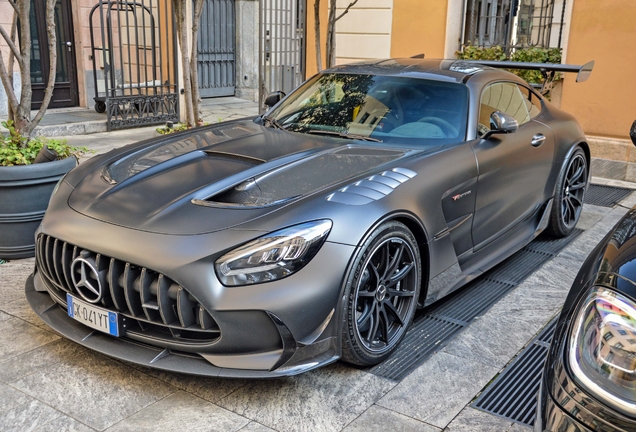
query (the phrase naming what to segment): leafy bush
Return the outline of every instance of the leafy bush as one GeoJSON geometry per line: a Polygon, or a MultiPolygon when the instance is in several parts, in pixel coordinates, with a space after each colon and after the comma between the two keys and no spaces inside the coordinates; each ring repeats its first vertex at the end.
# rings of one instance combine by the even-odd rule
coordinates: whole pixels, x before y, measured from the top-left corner
{"type": "Polygon", "coordinates": [[[480,47],[468,45],[464,47],[464,50],[455,52],[455,56],[459,59],[466,60],[491,60],[502,61],[508,59],[502,47],[498,46],[488,47],[480,47]]]}
{"type": "Polygon", "coordinates": [[[68,145],[65,140],[49,139],[42,137],[28,139],[16,131],[12,121],[6,121],[1,124],[9,130],[9,135],[0,138],[0,166],[28,165],[32,163],[41,149],[45,144],[51,150],[55,151],[58,155],[58,159],[63,159],[72,156],[78,157],[84,154],[93,152],[86,147],[76,147],[68,145]]]}
{"type": "MultiPolygon", "coordinates": [[[[183,123],[179,123],[173,124],[169,122],[164,126],[156,128],[156,132],[163,135],[168,134],[179,132],[191,129],[187,124],[183,123]]],[[[205,126],[209,124],[207,121],[197,126],[205,126]]],[[[218,122],[223,121],[219,117],[218,122]]]]}
{"type": "Polygon", "coordinates": [[[165,134],[170,134],[172,133],[184,131],[190,129],[186,123],[177,123],[173,125],[168,125],[156,128],[156,131],[160,134],[164,135],[165,134]]]}
{"type": "MultiPolygon", "coordinates": [[[[528,48],[516,48],[508,58],[501,46],[487,47],[466,46],[463,51],[457,51],[455,54],[458,59],[475,60],[495,60],[499,61],[506,60],[521,62],[552,63],[561,64],[562,54],[560,48],[540,48],[536,47],[528,48]]],[[[541,72],[536,70],[527,70],[511,69],[510,71],[530,83],[543,83],[543,78],[541,72]]]]}

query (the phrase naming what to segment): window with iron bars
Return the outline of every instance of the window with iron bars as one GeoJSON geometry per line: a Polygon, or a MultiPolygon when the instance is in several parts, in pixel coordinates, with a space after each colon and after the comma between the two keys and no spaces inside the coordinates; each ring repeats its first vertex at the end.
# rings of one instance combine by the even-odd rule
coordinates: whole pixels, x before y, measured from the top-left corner
{"type": "Polygon", "coordinates": [[[462,44],[464,46],[472,45],[481,47],[500,46],[508,53],[515,48],[522,48],[533,47],[548,48],[561,47],[565,10],[565,0],[466,0],[462,44]]]}

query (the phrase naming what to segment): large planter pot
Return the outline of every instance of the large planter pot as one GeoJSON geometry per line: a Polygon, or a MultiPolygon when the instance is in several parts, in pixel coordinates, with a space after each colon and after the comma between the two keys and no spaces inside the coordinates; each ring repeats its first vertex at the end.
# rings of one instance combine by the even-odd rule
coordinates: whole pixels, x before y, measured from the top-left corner
{"type": "Polygon", "coordinates": [[[21,166],[0,166],[0,259],[14,259],[32,257],[35,253],[34,234],[43,217],[53,190],[58,181],[78,163],[73,156],[62,160],[45,163],[21,166]]]}

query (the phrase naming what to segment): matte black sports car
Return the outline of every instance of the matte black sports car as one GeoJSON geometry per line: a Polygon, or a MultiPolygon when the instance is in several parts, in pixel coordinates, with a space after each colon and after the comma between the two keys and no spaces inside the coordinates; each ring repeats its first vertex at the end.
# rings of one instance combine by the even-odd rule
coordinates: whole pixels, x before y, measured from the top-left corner
{"type": "MultiPolygon", "coordinates": [[[[510,73],[470,62],[402,59],[336,67],[313,77],[279,103],[276,93],[267,100],[276,105],[261,117],[219,124],[135,144],[95,157],[70,172],[59,184],[38,233],[36,267],[25,288],[31,307],[54,329],[78,343],[114,357],[158,368],[205,375],[266,377],[296,374],[341,359],[359,365],[373,365],[386,359],[400,343],[417,309],[449,293],[520,249],[545,229],[557,236],[569,235],[578,220],[588,179],[589,147],[576,119],[551,105],[527,83],[510,73]]],[[[583,79],[592,68],[563,65],[529,65],[547,70],[577,71],[583,79]]]]}
{"type": "MultiPolygon", "coordinates": [[[[580,432],[594,430],[612,432],[636,431],[636,206],[625,215],[592,252],[583,265],[572,286],[558,321],[541,382],[535,427],[536,431],[565,431],[580,432]]],[[[631,130],[632,140],[636,146],[636,121],[631,130]]]]}

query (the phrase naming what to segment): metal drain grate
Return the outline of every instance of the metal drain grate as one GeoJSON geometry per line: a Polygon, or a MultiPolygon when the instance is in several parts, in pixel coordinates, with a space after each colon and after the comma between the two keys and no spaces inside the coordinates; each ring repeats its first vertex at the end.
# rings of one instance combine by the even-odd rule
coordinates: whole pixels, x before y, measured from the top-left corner
{"type": "Polygon", "coordinates": [[[550,259],[555,256],[568,244],[584,231],[576,229],[571,235],[562,239],[553,239],[546,236],[539,237],[508,259],[463,288],[417,313],[413,323],[397,351],[389,359],[366,370],[371,373],[395,381],[399,381],[427,360],[431,355],[445,347],[457,334],[477,317],[482,315],[504,296],[550,259]]]}
{"type": "Polygon", "coordinates": [[[591,184],[586,192],[584,202],[588,204],[607,207],[614,207],[621,201],[631,194],[634,191],[631,189],[602,185],[591,184]]]}
{"type": "Polygon", "coordinates": [[[532,426],[535,419],[536,399],[545,360],[556,326],[557,319],[555,317],[519,355],[481,394],[471,406],[492,414],[527,425],[532,426]]]}

